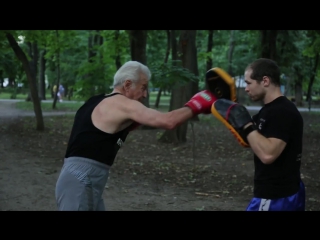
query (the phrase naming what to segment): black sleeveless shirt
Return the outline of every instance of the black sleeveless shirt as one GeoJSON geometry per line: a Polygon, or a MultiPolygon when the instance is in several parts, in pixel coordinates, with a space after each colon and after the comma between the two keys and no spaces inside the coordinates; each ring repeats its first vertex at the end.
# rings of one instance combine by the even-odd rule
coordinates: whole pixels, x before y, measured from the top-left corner
{"type": "Polygon", "coordinates": [[[130,126],[114,134],[110,134],[102,131],[95,127],[92,122],[91,117],[93,111],[96,106],[103,100],[108,97],[111,97],[119,93],[114,93],[109,95],[103,94],[98,95],[92,97],[80,107],[76,113],[67,148],[65,158],[72,157],[82,157],[91,159],[112,166],[117,153],[120,148],[125,141],[129,131],[130,126]]]}

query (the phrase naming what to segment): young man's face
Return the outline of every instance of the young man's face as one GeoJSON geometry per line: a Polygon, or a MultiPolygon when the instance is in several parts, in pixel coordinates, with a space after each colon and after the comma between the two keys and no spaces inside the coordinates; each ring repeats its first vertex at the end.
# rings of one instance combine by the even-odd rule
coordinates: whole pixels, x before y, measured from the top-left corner
{"type": "Polygon", "coordinates": [[[265,83],[263,81],[259,82],[251,78],[252,69],[249,69],[245,71],[245,81],[247,85],[245,89],[245,90],[249,96],[252,101],[260,101],[264,99],[266,92],[266,91],[263,84],[265,83]]]}

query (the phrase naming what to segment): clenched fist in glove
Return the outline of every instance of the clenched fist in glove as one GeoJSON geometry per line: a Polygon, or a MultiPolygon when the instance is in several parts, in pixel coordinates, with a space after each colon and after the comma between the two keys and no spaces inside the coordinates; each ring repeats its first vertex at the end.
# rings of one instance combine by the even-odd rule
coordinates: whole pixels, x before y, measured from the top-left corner
{"type": "Polygon", "coordinates": [[[250,114],[246,108],[242,105],[232,101],[225,99],[219,99],[213,103],[211,111],[213,115],[223,123],[232,133],[243,147],[249,147],[249,144],[247,140],[247,135],[252,131],[256,129],[250,114]],[[242,129],[249,123],[253,124],[245,129],[242,129]]]}
{"type": "Polygon", "coordinates": [[[217,100],[216,96],[213,95],[210,91],[206,90],[204,90],[194,95],[185,105],[191,109],[194,115],[197,115],[203,113],[203,114],[207,114],[211,113],[211,107],[213,103],[217,100]]]}

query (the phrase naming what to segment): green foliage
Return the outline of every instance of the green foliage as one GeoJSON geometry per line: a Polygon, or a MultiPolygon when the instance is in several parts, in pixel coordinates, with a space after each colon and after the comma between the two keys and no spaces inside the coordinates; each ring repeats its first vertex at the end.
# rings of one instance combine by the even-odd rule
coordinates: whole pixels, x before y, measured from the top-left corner
{"type": "MultiPolygon", "coordinates": [[[[131,60],[129,36],[127,30],[0,30],[0,70],[3,78],[15,77],[16,82],[23,83],[25,87],[29,86],[22,66],[9,45],[5,35],[8,32],[14,36],[29,59],[29,48],[28,43],[37,43],[40,53],[46,51],[45,57],[46,61],[46,76],[51,87],[56,84],[57,76],[57,58],[59,52],[60,62],[60,74],[61,82],[65,87],[73,88],[74,92],[73,98],[85,99],[93,94],[110,91],[114,75],[117,69],[115,58],[119,57],[121,66],[126,61],[131,60]],[[90,37],[102,37],[103,41],[101,45],[97,43],[93,45],[92,49],[89,49],[89,41],[90,37]],[[95,55],[89,59],[89,50],[95,55]],[[22,36],[25,42],[20,42],[22,36]]],[[[243,75],[246,65],[258,57],[260,52],[260,30],[234,30],[234,48],[231,63],[228,58],[231,30],[214,30],[212,51],[208,52],[208,30],[197,30],[196,46],[197,48],[199,76],[196,76],[188,70],[181,67],[181,61],[172,61],[170,53],[168,63],[164,63],[167,50],[167,35],[166,30],[147,30],[147,64],[152,72],[151,86],[156,87],[169,88],[177,84],[184,84],[190,81],[198,81],[201,89],[204,85],[204,77],[207,69],[207,60],[212,59],[213,67],[220,67],[227,71],[230,65],[235,76],[243,75]]],[[[279,30],[277,41],[277,50],[280,57],[279,62],[283,75],[282,84],[286,84],[286,77],[294,78],[295,71],[299,71],[303,77],[302,81],[304,90],[306,90],[314,67],[315,57],[320,51],[320,32],[316,30],[279,30]]],[[[315,91],[320,90],[320,70],[317,73],[313,88],[315,91]]],[[[178,41],[179,30],[176,36],[178,41]]]]}
{"type": "Polygon", "coordinates": [[[167,63],[163,63],[159,65],[157,65],[151,64],[150,66],[151,72],[152,70],[153,75],[151,80],[153,87],[160,88],[165,88],[169,89],[178,84],[179,85],[183,85],[190,82],[191,81],[198,81],[199,79],[200,78],[187,69],[182,67],[181,65],[181,61],[176,60],[174,61],[170,61],[167,63]]]}

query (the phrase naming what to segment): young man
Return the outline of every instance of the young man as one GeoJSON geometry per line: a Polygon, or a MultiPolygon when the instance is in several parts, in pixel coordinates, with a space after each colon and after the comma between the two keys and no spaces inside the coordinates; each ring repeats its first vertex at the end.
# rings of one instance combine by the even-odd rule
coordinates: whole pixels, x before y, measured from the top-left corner
{"type": "Polygon", "coordinates": [[[231,130],[242,145],[248,144],[254,153],[254,163],[255,167],[254,182],[254,196],[246,210],[249,211],[305,211],[305,187],[300,177],[300,171],[302,152],[303,124],[303,119],[296,106],[281,93],[280,86],[280,72],[279,68],[275,62],[269,59],[259,59],[248,65],[245,71],[246,92],[253,101],[262,101],[264,105],[258,113],[251,118],[250,114],[244,106],[231,101],[220,99],[213,104],[212,113],[216,116],[231,130]]]}
{"type": "Polygon", "coordinates": [[[56,197],[57,205],[59,210],[79,211],[94,211],[105,210],[102,194],[107,182],[110,167],[112,166],[117,152],[124,142],[129,132],[141,124],[166,129],[172,129],[191,118],[196,114],[210,114],[212,104],[217,98],[208,91],[203,91],[195,95],[181,108],[170,112],[164,113],[146,107],[140,102],[147,96],[148,84],[151,74],[147,66],[135,61],[129,61],[122,66],[116,73],[114,77],[114,91],[110,94],[103,94],[92,97],[78,110],[76,114],[67,149],[62,170],[56,184],[56,197]]]}

